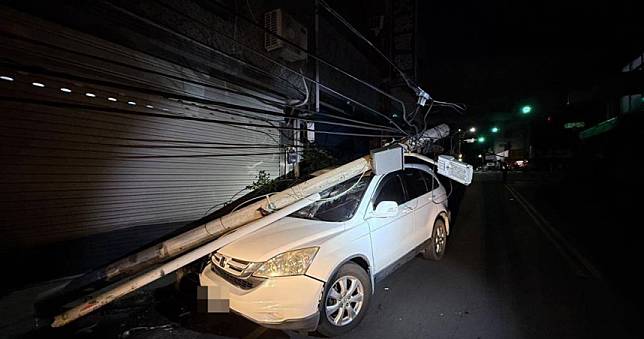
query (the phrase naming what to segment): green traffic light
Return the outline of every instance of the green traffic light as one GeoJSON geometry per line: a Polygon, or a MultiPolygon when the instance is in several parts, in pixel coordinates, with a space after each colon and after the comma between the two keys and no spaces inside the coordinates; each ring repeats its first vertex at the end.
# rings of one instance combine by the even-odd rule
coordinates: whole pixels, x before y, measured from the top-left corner
{"type": "Polygon", "coordinates": [[[480,136],[479,138],[478,136],[478,142],[481,143],[485,142],[485,138],[484,136],[480,136]]]}
{"type": "Polygon", "coordinates": [[[526,105],[521,108],[521,112],[524,114],[528,114],[532,111],[532,107],[530,105],[526,105]]]}
{"type": "Polygon", "coordinates": [[[499,128],[497,127],[492,127],[491,130],[492,133],[497,133],[499,132],[499,128]]]}

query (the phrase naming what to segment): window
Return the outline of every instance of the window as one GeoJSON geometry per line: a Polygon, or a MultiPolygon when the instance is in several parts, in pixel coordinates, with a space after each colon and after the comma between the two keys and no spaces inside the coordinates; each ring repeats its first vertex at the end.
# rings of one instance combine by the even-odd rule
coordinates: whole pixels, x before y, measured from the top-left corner
{"type": "MultiPolygon", "coordinates": [[[[424,171],[416,169],[411,168],[403,170],[402,174],[404,180],[407,193],[407,200],[411,200],[416,198],[422,195],[427,193],[428,191],[425,179],[423,175],[424,171]]],[[[431,184],[431,180],[429,183],[431,184]]]]}
{"type": "Polygon", "coordinates": [[[333,222],[342,222],[351,219],[355,213],[364,194],[373,176],[368,172],[363,177],[357,176],[344,182],[325,190],[320,193],[322,200],[314,203],[290,215],[290,216],[300,218],[333,222]],[[329,197],[338,197],[334,198],[329,199],[329,197]]]}
{"type": "Polygon", "coordinates": [[[380,189],[376,198],[373,204],[374,208],[382,201],[396,201],[399,205],[405,203],[405,198],[403,190],[400,179],[396,173],[392,175],[384,178],[382,183],[380,185],[380,189]]]}
{"type": "Polygon", "coordinates": [[[438,181],[434,176],[429,174],[425,172],[422,172],[422,176],[423,175],[428,187],[428,190],[431,191],[436,189],[440,187],[440,185],[438,181]]]}

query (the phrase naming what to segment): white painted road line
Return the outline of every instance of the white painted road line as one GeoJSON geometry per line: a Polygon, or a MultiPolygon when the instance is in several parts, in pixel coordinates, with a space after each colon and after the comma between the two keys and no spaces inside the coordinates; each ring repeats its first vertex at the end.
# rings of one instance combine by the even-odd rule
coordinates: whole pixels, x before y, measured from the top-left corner
{"type": "Polygon", "coordinates": [[[586,258],[568,241],[561,234],[556,228],[552,226],[548,220],[520,193],[509,185],[505,184],[506,187],[515,199],[524,209],[528,215],[532,218],[536,225],[559,252],[562,257],[567,261],[576,274],[587,276],[591,276],[596,279],[601,280],[601,274],[597,268],[586,258]]]}

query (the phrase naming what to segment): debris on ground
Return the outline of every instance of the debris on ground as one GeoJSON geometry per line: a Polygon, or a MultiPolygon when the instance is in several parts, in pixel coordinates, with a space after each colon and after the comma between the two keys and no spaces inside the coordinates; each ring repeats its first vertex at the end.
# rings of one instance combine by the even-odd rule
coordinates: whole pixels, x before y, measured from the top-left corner
{"type": "Polygon", "coordinates": [[[123,332],[119,335],[119,338],[122,339],[127,338],[136,333],[146,331],[157,330],[161,329],[166,330],[170,330],[174,329],[172,324],[163,324],[165,325],[151,326],[144,326],[134,327],[127,330],[123,332]]]}

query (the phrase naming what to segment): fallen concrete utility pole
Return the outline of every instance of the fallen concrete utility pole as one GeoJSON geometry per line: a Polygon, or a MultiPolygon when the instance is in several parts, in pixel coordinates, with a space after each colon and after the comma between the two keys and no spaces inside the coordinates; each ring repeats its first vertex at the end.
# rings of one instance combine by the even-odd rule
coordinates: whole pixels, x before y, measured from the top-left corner
{"type": "Polygon", "coordinates": [[[230,230],[263,217],[263,213],[280,209],[309,195],[314,194],[361,174],[371,169],[370,156],[365,156],[337,168],[273,195],[268,198],[241,208],[234,212],[204,224],[154,246],[117,261],[99,270],[91,272],[72,282],[75,286],[83,286],[98,280],[110,281],[124,274],[133,274],[207,242],[230,230]]]}
{"type": "Polygon", "coordinates": [[[116,299],[121,297],[158,279],[200,258],[206,256],[229,243],[291,214],[319,200],[320,196],[318,193],[302,198],[292,204],[285,207],[260,219],[245,225],[234,232],[225,235],[198,248],[176,258],[160,266],[117,285],[106,290],[98,292],[86,300],[63,313],[55,317],[51,327],[60,327],[105,305],[116,299]]]}
{"type": "MultiPolygon", "coordinates": [[[[84,287],[97,281],[109,282],[128,274],[134,274],[174,256],[182,253],[217,237],[229,230],[261,218],[264,212],[279,209],[300,199],[304,196],[320,192],[335,185],[372,169],[371,156],[365,156],[274,195],[269,199],[256,202],[227,215],[204,224],[186,232],[110,264],[105,267],[88,273],[72,281],[65,289],[70,290],[84,287]]],[[[401,145],[409,151],[417,150],[424,145],[449,135],[449,126],[441,124],[412,139],[406,141],[401,145]]]]}
{"type": "MultiPolygon", "coordinates": [[[[192,252],[205,253],[200,256],[186,255],[145,273],[130,279],[125,282],[98,292],[88,300],[57,316],[52,327],[62,326],[136,289],[200,258],[227,244],[225,241],[214,240],[229,231],[258,220],[258,225],[266,225],[272,223],[263,220],[277,220],[291,213],[278,217],[282,209],[297,202],[311,204],[306,197],[318,194],[322,191],[373,169],[371,156],[364,156],[278,193],[207,223],[115,262],[102,269],[89,273],[72,283],[79,287],[97,280],[109,281],[126,274],[135,274],[187,251],[198,248],[192,252]],[[202,247],[213,248],[212,243],[216,243],[218,247],[208,252],[202,247]]],[[[401,145],[408,150],[416,149],[428,143],[449,135],[449,127],[443,124],[431,129],[401,145]]],[[[242,234],[240,230],[231,234],[242,234]]],[[[225,236],[228,241],[235,240],[225,236]]]]}

